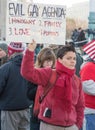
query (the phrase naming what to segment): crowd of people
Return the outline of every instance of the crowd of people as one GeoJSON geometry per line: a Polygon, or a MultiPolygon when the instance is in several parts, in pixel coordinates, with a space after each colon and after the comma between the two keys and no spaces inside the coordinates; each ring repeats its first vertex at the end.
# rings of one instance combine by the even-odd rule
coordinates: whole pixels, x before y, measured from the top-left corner
{"type": "Polygon", "coordinates": [[[85,32],[80,26],[78,29],[74,29],[72,33],[71,38],[73,41],[73,42],[77,42],[86,40],[85,32]]]}
{"type": "Polygon", "coordinates": [[[74,29],[72,33],[71,38],[73,42],[75,47],[80,47],[81,51],[82,51],[81,47],[87,43],[86,32],[87,31],[83,30],[80,26],[78,29],[74,29]]]}
{"type": "Polygon", "coordinates": [[[3,130],[95,130],[95,125],[94,121],[95,117],[95,105],[94,101],[95,95],[95,80],[94,76],[95,66],[94,68],[95,62],[95,58],[94,53],[92,48],[91,56],[89,52],[94,45],[94,41],[87,45],[89,46],[84,46],[83,51],[89,56],[85,62],[81,56],[78,52],[76,52],[74,44],[68,43],[65,45],[56,47],[56,51],[51,47],[42,47],[41,45],[37,44],[35,40],[31,40],[33,41],[25,47],[23,43],[19,42],[12,42],[8,45],[0,44],[0,62],[1,60],[0,69],[0,129],[3,130]],[[32,113],[30,113],[30,108],[31,104],[32,113]],[[53,71],[56,73],[52,76],[53,71]],[[89,47],[90,46],[88,50],[84,49],[89,47]]]}

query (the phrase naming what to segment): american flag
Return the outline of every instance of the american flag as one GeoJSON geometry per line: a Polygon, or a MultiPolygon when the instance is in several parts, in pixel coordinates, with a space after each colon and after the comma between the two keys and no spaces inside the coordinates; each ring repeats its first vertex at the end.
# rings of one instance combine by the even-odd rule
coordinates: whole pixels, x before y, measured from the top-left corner
{"type": "Polygon", "coordinates": [[[87,55],[88,53],[88,55],[91,59],[95,61],[95,40],[92,40],[92,41],[88,43],[83,46],[83,50],[87,55]]]}

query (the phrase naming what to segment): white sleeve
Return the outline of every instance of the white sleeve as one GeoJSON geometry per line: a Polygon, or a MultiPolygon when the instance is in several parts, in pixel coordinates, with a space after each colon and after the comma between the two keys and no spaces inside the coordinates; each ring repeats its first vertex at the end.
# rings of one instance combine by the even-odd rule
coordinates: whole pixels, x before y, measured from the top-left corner
{"type": "Polygon", "coordinates": [[[92,80],[87,80],[82,82],[83,90],[84,92],[90,95],[91,95],[95,96],[95,82],[92,80]]]}

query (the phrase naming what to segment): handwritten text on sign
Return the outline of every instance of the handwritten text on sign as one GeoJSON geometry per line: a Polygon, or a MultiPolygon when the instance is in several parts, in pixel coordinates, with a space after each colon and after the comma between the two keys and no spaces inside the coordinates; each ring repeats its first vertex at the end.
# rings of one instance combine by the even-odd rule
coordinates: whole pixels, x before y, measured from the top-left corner
{"type": "Polygon", "coordinates": [[[58,44],[63,44],[65,40],[66,21],[65,16],[66,18],[66,10],[64,6],[45,5],[39,4],[24,3],[20,2],[14,2],[12,1],[7,4],[7,20],[6,24],[7,28],[7,33],[6,37],[7,41],[11,41],[31,42],[32,39],[37,39],[35,40],[39,43],[58,44]]]}

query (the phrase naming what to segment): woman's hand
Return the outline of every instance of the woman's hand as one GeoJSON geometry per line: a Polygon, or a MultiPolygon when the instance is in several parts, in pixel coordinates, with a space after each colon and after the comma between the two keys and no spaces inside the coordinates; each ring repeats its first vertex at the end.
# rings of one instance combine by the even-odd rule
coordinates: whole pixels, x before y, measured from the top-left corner
{"type": "Polygon", "coordinates": [[[34,51],[36,47],[36,43],[34,39],[33,39],[31,43],[28,44],[28,47],[29,51],[34,51]]]}

